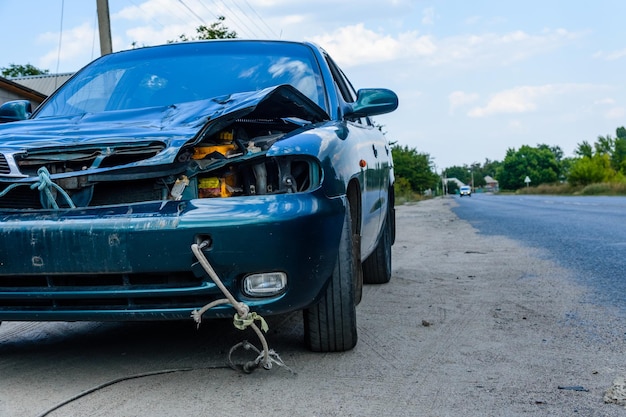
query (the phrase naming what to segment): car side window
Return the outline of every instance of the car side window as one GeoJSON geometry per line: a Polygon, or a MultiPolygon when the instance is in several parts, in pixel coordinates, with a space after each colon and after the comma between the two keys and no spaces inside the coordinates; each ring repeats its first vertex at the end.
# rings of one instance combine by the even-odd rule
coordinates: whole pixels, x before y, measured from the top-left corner
{"type": "MultiPolygon", "coordinates": [[[[356,101],[357,94],[354,88],[343,72],[328,55],[324,55],[327,62],[334,80],[336,86],[342,97],[344,101],[348,103],[352,103],[356,101]]],[[[351,120],[357,123],[365,125],[372,125],[367,118],[356,118],[351,120]]]]}
{"type": "Polygon", "coordinates": [[[334,81],[342,97],[346,102],[351,103],[356,100],[356,94],[352,86],[347,79],[343,73],[330,57],[326,55],[325,58],[331,71],[334,81]]]}

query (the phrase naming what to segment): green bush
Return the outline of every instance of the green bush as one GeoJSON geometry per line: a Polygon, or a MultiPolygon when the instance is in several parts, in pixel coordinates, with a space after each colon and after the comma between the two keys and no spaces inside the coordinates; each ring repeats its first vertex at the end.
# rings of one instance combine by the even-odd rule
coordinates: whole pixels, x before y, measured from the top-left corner
{"type": "Polygon", "coordinates": [[[626,183],[595,183],[597,184],[592,184],[585,187],[581,190],[580,194],[585,195],[626,195],[626,183]]]}

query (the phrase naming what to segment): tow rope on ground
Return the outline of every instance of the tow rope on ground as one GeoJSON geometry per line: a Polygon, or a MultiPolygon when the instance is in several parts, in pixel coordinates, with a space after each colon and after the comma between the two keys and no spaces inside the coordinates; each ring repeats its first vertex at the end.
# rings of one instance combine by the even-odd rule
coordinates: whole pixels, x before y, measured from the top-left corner
{"type": "Polygon", "coordinates": [[[198,325],[200,325],[202,316],[205,312],[214,307],[219,305],[230,304],[235,308],[236,312],[233,319],[233,324],[237,329],[242,330],[251,327],[258,337],[262,345],[262,350],[257,349],[256,347],[247,341],[240,342],[231,348],[228,355],[228,360],[230,367],[248,374],[260,366],[267,370],[271,369],[273,364],[284,367],[291,372],[294,373],[282,360],[276,352],[270,349],[263,333],[269,330],[267,323],[263,317],[254,312],[250,312],[249,306],[242,302],[237,301],[224,285],[206,257],[202,251],[209,243],[205,241],[198,244],[191,244],[192,251],[205,271],[221,291],[226,298],[213,301],[200,309],[192,311],[191,316],[198,325]],[[255,351],[258,356],[253,360],[241,365],[234,364],[232,357],[233,353],[240,348],[255,351]],[[255,321],[260,322],[261,328],[260,330],[255,321]]]}

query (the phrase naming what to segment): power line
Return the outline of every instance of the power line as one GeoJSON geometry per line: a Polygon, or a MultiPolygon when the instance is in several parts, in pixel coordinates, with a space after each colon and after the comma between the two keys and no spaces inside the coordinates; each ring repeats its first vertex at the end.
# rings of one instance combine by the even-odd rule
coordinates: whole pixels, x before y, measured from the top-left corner
{"type": "MultiPolygon", "coordinates": [[[[57,57],[57,61],[56,74],[58,74],[59,73],[60,61],[62,45],[63,23],[64,15],[64,0],[62,0],[61,3],[61,15],[60,24],[59,37],[59,41],[57,57]]],[[[57,77],[55,77],[55,90],[57,86],[56,84],[57,82],[57,77]]]]}
{"type": "Polygon", "coordinates": [[[182,0],[178,0],[189,12],[199,20],[202,24],[206,26],[207,24],[201,16],[196,13],[182,0]]]}
{"type": "Polygon", "coordinates": [[[265,26],[270,32],[271,36],[276,37],[276,35],[273,31],[272,29],[257,12],[249,3],[247,0],[243,0],[246,4],[253,12],[257,17],[265,26]]]}
{"type": "MultiPolygon", "coordinates": [[[[151,22],[152,21],[162,28],[162,29],[166,27],[166,26],[157,20],[152,17],[150,17],[151,22]]],[[[126,0],[129,1],[134,6],[138,9],[142,10],[141,9],[141,7],[133,0],[126,0]]]]}
{"type": "Polygon", "coordinates": [[[246,11],[244,11],[238,3],[234,1],[231,2],[239,9],[239,10],[258,30],[262,32],[264,37],[268,37],[267,33],[259,26],[255,20],[255,19],[249,17],[246,11]]]}
{"type": "MultiPolygon", "coordinates": [[[[245,33],[247,33],[248,29],[249,29],[245,23],[235,14],[233,13],[231,16],[229,13],[228,17],[233,17],[237,19],[240,23],[241,27],[245,28],[244,34],[245,33]]],[[[208,11],[212,13],[210,9],[207,6],[207,5],[202,2],[200,4],[208,11]]],[[[214,0],[212,0],[213,5],[217,8],[219,8],[219,7],[214,0]]],[[[251,38],[255,37],[253,32],[252,36],[251,37],[248,33],[246,36],[251,38]]],[[[232,12],[230,8],[225,4],[224,4],[228,9],[228,10],[232,12]]],[[[215,15],[217,21],[218,18],[220,17],[216,16],[215,15]]],[[[221,14],[226,15],[226,12],[221,14]]]]}

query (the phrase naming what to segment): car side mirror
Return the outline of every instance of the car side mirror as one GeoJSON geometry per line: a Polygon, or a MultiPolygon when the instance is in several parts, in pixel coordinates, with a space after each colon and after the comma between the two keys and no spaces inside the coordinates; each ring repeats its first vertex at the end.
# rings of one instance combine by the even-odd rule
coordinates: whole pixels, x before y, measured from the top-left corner
{"type": "Polygon", "coordinates": [[[31,103],[27,100],[16,100],[14,101],[10,101],[5,103],[0,106],[0,123],[19,121],[28,119],[32,113],[32,108],[31,103]]]}
{"type": "Polygon", "coordinates": [[[398,97],[393,91],[386,89],[360,89],[357,93],[357,98],[355,102],[350,104],[350,107],[346,113],[346,117],[354,117],[354,118],[371,116],[389,113],[397,109],[398,105],[398,97]]]}

